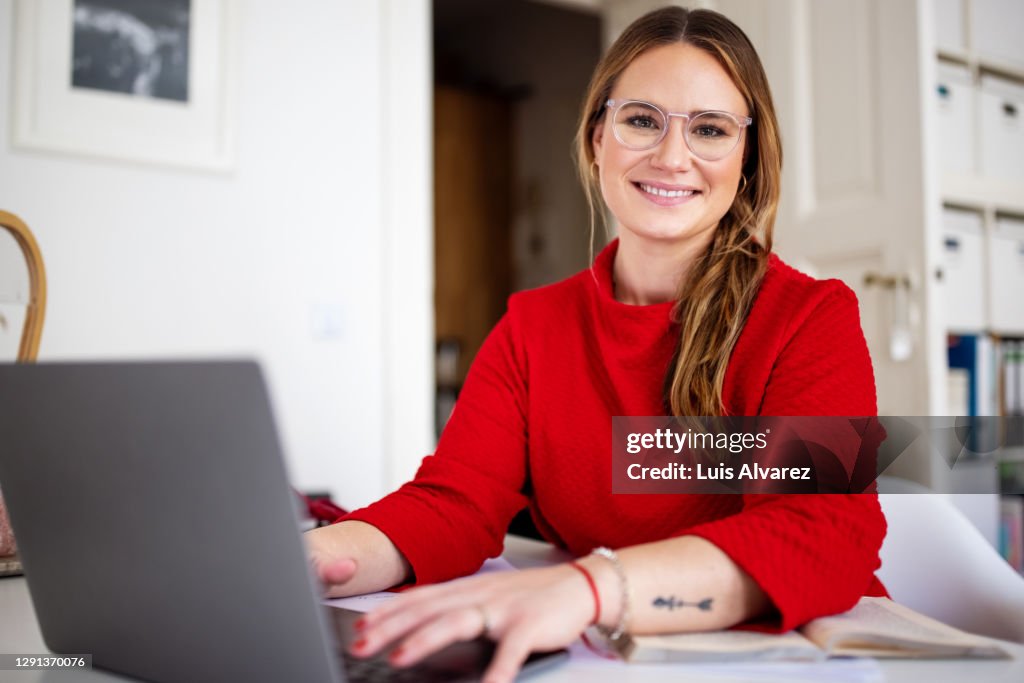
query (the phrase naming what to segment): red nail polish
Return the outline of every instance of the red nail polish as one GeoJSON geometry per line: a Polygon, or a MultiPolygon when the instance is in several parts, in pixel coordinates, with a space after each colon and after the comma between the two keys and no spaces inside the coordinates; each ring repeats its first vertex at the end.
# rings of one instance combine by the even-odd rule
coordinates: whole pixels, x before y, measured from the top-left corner
{"type": "Polygon", "coordinates": [[[366,621],[365,617],[359,617],[354,623],[354,628],[358,631],[362,631],[366,626],[366,621]]]}
{"type": "Polygon", "coordinates": [[[367,646],[367,642],[365,638],[358,638],[352,645],[353,650],[362,650],[367,646]]]}
{"type": "Polygon", "coordinates": [[[403,654],[403,647],[398,647],[393,650],[389,656],[389,661],[393,664],[397,663],[403,654]]]}

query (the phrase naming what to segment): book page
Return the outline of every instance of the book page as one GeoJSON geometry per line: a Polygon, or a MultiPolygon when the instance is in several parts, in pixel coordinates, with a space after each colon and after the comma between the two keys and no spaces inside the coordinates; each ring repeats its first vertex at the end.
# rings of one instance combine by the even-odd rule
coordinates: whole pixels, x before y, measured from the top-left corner
{"type": "Polygon", "coordinates": [[[1006,657],[1006,653],[992,640],[964,632],[925,616],[885,598],[863,597],[853,609],[842,614],[816,619],[800,629],[803,634],[831,655],[847,656],[902,657],[1006,657]]]}
{"type": "Polygon", "coordinates": [[[824,653],[806,638],[794,631],[783,634],[771,634],[743,631],[719,631],[714,632],[637,636],[628,637],[617,648],[625,659],[632,662],[686,661],[692,662],[755,661],[785,660],[811,661],[824,659],[824,653]]]}

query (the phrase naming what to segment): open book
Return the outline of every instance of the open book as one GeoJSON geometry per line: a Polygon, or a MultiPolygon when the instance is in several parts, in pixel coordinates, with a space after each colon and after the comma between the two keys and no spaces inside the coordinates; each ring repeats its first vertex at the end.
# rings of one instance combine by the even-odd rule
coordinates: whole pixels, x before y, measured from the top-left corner
{"type": "Polygon", "coordinates": [[[894,658],[1003,658],[1011,656],[996,641],[967,633],[941,623],[885,598],[863,597],[853,609],[842,614],[816,619],[798,630],[782,634],[769,634],[745,631],[727,631],[650,636],[625,636],[611,646],[627,660],[635,662],[687,661],[692,662],[794,660],[819,660],[827,658],[856,656],[894,658]]]}

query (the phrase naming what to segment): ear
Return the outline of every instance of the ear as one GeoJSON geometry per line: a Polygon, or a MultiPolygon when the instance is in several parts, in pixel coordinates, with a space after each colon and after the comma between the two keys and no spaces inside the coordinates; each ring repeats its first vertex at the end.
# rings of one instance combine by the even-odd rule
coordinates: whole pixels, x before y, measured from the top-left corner
{"type": "Polygon", "coordinates": [[[591,141],[592,145],[592,150],[595,160],[599,158],[603,144],[603,136],[605,125],[605,120],[603,117],[595,127],[593,132],[591,141]]]}

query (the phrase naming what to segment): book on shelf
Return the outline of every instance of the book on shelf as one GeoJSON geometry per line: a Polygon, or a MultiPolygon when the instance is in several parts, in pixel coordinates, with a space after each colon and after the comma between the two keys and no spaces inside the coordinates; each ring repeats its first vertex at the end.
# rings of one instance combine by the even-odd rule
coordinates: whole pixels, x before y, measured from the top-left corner
{"type": "Polygon", "coordinates": [[[964,368],[953,367],[948,369],[947,380],[947,392],[948,402],[947,415],[952,416],[966,416],[970,414],[970,373],[964,368]]]}
{"type": "Polygon", "coordinates": [[[1013,495],[1005,495],[1000,498],[999,505],[1000,520],[999,527],[999,547],[1000,553],[1012,568],[1020,573],[1024,573],[1024,497],[1013,495]]]}
{"type": "MultiPolygon", "coordinates": [[[[1001,393],[1000,410],[1002,415],[1016,417],[1024,416],[1024,340],[1016,339],[1002,339],[1000,345],[1001,359],[1001,370],[1000,377],[1002,389],[1001,393]]],[[[1006,446],[1019,446],[1024,445],[1024,420],[1009,420],[1003,442],[1006,446]]]]}
{"type": "Polygon", "coordinates": [[[1003,414],[1010,415],[1024,415],[1024,340],[1014,339],[1007,339],[1002,341],[1003,396],[1002,407],[1003,414]]]}
{"type": "Polygon", "coordinates": [[[1010,656],[998,641],[964,632],[918,613],[887,598],[864,597],[846,613],[816,619],[797,630],[779,634],[736,630],[660,635],[625,636],[608,644],[629,662],[659,662],[816,661],[834,657],[923,658],[1006,658],[1010,656]]]}
{"type": "MultiPolygon", "coordinates": [[[[957,391],[962,391],[958,385],[964,381],[961,377],[966,376],[967,390],[967,411],[964,415],[975,416],[992,416],[999,415],[998,384],[996,380],[997,346],[988,334],[968,335],[950,335],[947,346],[948,366],[952,375],[947,381],[957,386],[957,391]]],[[[962,405],[962,398],[953,395],[958,404],[962,405]]]]}

